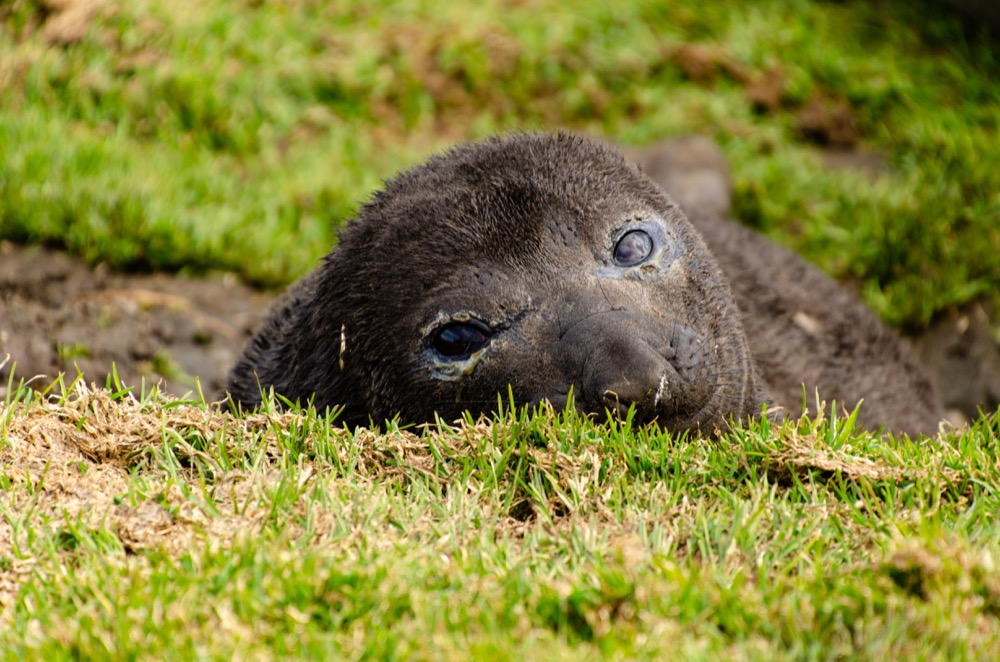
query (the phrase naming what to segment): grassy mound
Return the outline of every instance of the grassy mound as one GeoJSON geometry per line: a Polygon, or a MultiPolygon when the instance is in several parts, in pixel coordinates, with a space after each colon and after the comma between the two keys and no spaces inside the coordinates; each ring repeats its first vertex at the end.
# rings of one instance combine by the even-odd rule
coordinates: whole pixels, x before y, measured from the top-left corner
{"type": "Polygon", "coordinates": [[[678,437],[623,421],[595,422],[545,409],[417,430],[345,431],[314,411],[277,412],[270,404],[258,413],[237,417],[219,413],[203,403],[88,389],[77,383],[47,396],[17,388],[0,410],[0,622],[0,649],[15,657],[358,657],[679,657],[742,659],[940,657],[948,659],[994,659],[1000,652],[1000,588],[995,565],[1000,546],[1000,476],[997,416],[985,417],[970,429],[920,441],[884,438],[854,429],[852,417],[820,416],[774,427],[759,422],[717,439],[678,437]]]}

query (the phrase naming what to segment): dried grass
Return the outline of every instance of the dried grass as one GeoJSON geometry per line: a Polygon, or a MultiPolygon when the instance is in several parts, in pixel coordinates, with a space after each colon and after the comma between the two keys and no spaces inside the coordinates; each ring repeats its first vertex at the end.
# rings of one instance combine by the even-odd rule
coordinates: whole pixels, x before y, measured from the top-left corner
{"type": "Polygon", "coordinates": [[[5,442],[0,447],[0,468],[10,487],[0,495],[0,507],[6,516],[0,522],[0,554],[14,556],[9,566],[0,570],[0,604],[7,604],[36,565],[35,558],[17,558],[28,530],[53,532],[67,526],[89,529],[100,527],[116,532],[122,547],[130,554],[153,546],[175,555],[189,549],[196,540],[225,545],[242,532],[257,531],[266,514],[262,509],[248,508],[238,513],[229,504],[244,502],[252,482],[265,484],[281,479],[277,471],[264,472],[252,480],[241,472],[220,473],[216,488],[221,518],[192,502],[163,470],[145,472],[152,499],[128,499],[129,473],[149,452],[171,438],[178,459],[211,458],[182,440],[197,436],[208,440],[221,433],[231,440],[234,451],[251,439],[269,455],[278,456],[277,441],[274,430],[290,424],[296,415],[253,415],[240,419],[196,406],[143,404],[133,399],[113,400],[109,393],[79,386],[70,400],[16,403],[0,408],[5,442]]]}
{"type": "Polygon", "coordinates": [[[959,472],[944,466],[918,468],[899,466],[876,462],[868,458],[850,454],[850,448],[840,451],[831,451],[823,445],[814,433],[800,434],[793,429],[790,434],[782,439],[780,445],[767,459],[765,463],[769,475],[780,484],[787,486],[796,481],[807,482],[811,480],[828,480],[835,476],[851,481],[906,483],[933,478],[940,480],[945,483],[957,483],[960,478],[959,472]]]}

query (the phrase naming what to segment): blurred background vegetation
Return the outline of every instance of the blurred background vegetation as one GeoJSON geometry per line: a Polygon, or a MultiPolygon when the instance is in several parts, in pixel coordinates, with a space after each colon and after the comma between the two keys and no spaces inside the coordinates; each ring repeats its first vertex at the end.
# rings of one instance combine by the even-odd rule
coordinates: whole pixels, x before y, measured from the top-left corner
{"type": "Polygon", "coordinates": [[[0,0],[0,239],[60,246],[92,262],[136,270],[233,271],[254,284],[279,286],[306,272],[335,240],[335,229],[392,173],[453,142],[501,131],[568,128],[639,146],[688,132],[709,135],[721,144],[734,170],[736,217],[790,246],[852,286],[889,322],[913,331],[939,312],[1000,293],[1000,41],[935,2],[766,0],[733,2],[619,0],[616,4],[546,0],[454,2],[349,0],[264,2],[223,0],[0,0]]]}

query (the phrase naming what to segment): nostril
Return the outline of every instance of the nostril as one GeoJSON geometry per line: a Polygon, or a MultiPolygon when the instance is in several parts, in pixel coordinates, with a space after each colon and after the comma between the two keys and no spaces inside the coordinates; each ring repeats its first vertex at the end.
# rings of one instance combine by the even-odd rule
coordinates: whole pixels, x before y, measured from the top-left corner
{"type": "Polygon", "coordinates": [[[623,412],[633,405],[638,409],[643,411],[656,409],[655,401],[659,394],[656,381],[642,381],[624,380],[614,384],[606,385],[601,392],[601,400],[605,407],[623,412]]]}

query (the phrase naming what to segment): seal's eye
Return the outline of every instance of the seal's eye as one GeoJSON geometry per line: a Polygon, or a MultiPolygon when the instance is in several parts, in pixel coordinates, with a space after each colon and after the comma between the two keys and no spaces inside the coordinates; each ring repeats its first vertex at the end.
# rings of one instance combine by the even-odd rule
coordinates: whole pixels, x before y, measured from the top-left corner
{"type": "Polygon", "coordinates": [[[477,325],[466,323],[453,323],[445,326],[438,331],[433,338],[433,348],[443,357],[459,360],[467,358],[472,354],[487,345],[489,341],[489,336],[485,330],[477,325]]]}
{"type": "Polygon", "coordinates": [[[621,237],[614,248],[613,257],[616,265],[624,267],[634,266],[643,262],[651,255],[653,248],[653,239],[646,231],[637,229],[628,232],[621,237]]]}

